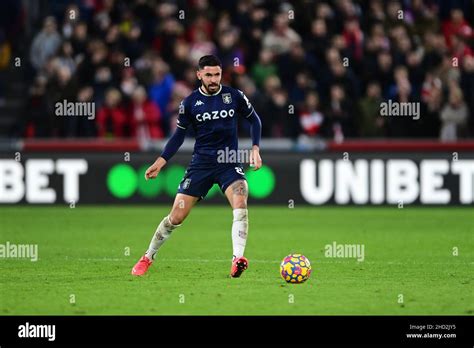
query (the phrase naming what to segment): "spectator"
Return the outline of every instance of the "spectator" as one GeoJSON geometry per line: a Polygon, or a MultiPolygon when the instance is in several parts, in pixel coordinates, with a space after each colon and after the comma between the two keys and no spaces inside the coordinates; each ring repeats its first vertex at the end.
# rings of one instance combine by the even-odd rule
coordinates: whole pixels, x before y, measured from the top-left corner
{"type": "Polygon", "coordinates": [[[352,101],[359,97],[359,87],[358,82],[353,72],[350,68],[344,66],[343,62],[342,61],[338,62],[332,62],[330,66],[329,75],[329,84],[332,85],[336,84],[341,85],[344,89],[345,94],[347,98],[351,99],[352,101]]]}
{"type": "Polygon", "coordinates": [[[412,86],[409,77],[408,73],[408,69],[404,66],[400,65],[395,68],[394,73],[394,84],[391,85],[388,92],[388,99],[392,99],[396,98],[396,96],[400,94],[400,89],[404,89],[408,94],[409,98],[412,94],[412,86]]]}
{"type": "Polygon", "coordinates": [[[69,70],[69,71],[72,76],[75,72],[77,65],[74,59],[74,53],[72,44],[68,41],[64,41],[61,45],[57,57],[57,63],[58,67],[63,67],[69,70]]]}
{"type": "Polygon", "coordinates": [[[384,19],[384,25],[387,32],[391,32],[394,29],[401,26],[405,29],[407,29],[410,23],[406,15],[409,14],[402,7],[401,2],[397,0],[389,0],[386,6],[386,16],[384,19]]]}
{"type": "Polygon", "coordinates": [[[197,62],[202,55],[214,54],[217,50],[216,46],[212,40],[211,40],[206,31],[202,30],[197,30],[195,35],[196,39],[193,42],[190,52],[190,56],[191,60],[197,62]]]}
{"type": "Polygon", "coordinates": [[[189,57],[190,53],[190,48],[188,43],[183,40],[178,40],[176,44],[173,49],[173,57],[170,63],[170,71],[177,81],[185,80],[185,71],[191,64],[189,57]]]}
{"type": "Polygon", "coordinates": [[[424,80],[421,91],[421,113],[422,117],[417,121],[418,134],[417,135],[421,137],[435,138],[439,137],[440,121],[440,113],[443,101],[443,91],[442,89],[443,85],[440,78],[436,74],[435,72],[429,72],[424,80]]]}
{"type": "Polygon", "coordinates": [[[5,90],[4,81],[5,80],[4,76],[4,72],[8,67],[10,63],[11,55],[11,46],[5,37],[4,33],[2,29],[0,29],[0,107],[5,104],[4,88],[5,90]]]}
{"type": "Polygon", "coordinates": [[[97,133],[99,137],[124,137],[125,133],[126,115],[120,106],[121,98],[120,92],[116,88],[111,88],[106,92],[105,103],[99,110],[97,114],[97,133]]]}
{"type": "Polygon", "coordinates": [[[163,116],[164,130],[167,135],[169,130],[168,126],[169,116],[167,113],[167,106],[171,99],[171,95],[175,81],[172,75],[169,71],[169,66],[160,58],[156,58],[153,60],[152,67],[153,81],[149,89],[150,99],[159,107],[159,111],[163,116]]]}
{"type": "Polygon", "coordinates": [[[147,99],[146,89],[142,86],[138,86],[135,90],[132,96],[132,101],[128,108],[128,117],[131,136],[142,140],[159,139],[163,138],[164,134],[160,124],[162,123],[160,108],[152,101],[147,99]]]}
{"type": "Polygon", "coordinates": [[[326,23],[324,19],[318,18],[312,22],[311,27],[311,33],[308,38],[304,45],[307,49],[309,53],[319,61],[323,61],[325,57],[325,53],[327,49],[330,45],[329,35],[326,23]]]}
{"type": "Polygon", "coordinates": [[[203,14],[199,14],[193,21],[188,31],[188,38],[189,38],[191,42],[195,42],[199,40],[199,37],[203,34],[207,37],[212,37],[213,31],[213,27],[212,22],[203,14]]]}
{"type": "Polygon", "coordinates": [[[368,53],[372,55],[383,50],[390,50],[390,41],[386,35],[384,29],[383,24],[377,23],[372,26],[370,35],[366,42],[366,49],[368,53]]]}
{"type": "Polygon", "coordinates": [[[432,70],[441,64],[443,59],[443,55],[446,50],[444,39],[441,34],[438,34],[433,31],[427,31],[424,35],[424,42],[423,49],[424,47],[424,52],[422,60],[422,67],[425,72],[432,70]]]}
{"type": "MultiPolygon", "coordinates": [[[[64,100],[69,101],[76,101],[79,89],[78,82],[76,78],[72,75],[70,70],[66,67],[55,66],[52,59],[48,65],[51,70],[52,75],[49,79],[46,87],[47,91],[46,93],[48,106],[51,113],[53,113],[55,104],[64,100]]],[[[60,135],[64,136],[68,133],[71,137],[77,135],[66,131],[68,121],[64,118],[54,117],[54,128],[58,131],[60,135]]]]}
{"type": "Polygon", "coordinates": [[[459,35],[467,38],[472,37],[473,33],[473,29],[465,19],[463,12],[460,8],[452,8],[450,15],[450,19],[446,21],[442,24],[442,29],[446,42],[448,48],[450,49],[454,46],[452,40],[455,35],[459,35]]]}
{"type": "Polygon", "coordinates": [[[344,29],[343,36],[345,41],[345,45],[349,48],[350,56],[349,56],[357,65],[361,62],[363,58],[363,45],[364,35],[361,29],[357,17],[350,17],[344,24],[344,29]]]}
{"type": "Polygon", "coordinates": [[[41,70],[49,58],[53,56],[57,51],[61,43],[61,36],[57,31],[56,20],[52,17],[47,17],[44,21],[43,28],[36,36],[33,41],[31,48],[30,55],[30,59],[33,66],[37,70],[41,70]]]}
{"type": "Polygon", "coordinates": [[[305,134],[311,137],[319,135],[321,126],[324,120],[324,115],[320,110],[319,101],[319,97],[316,92],[312,91],[307,94],[305,101],[304,107],[301,111],[299,115],[299,119],[301,127],[304,133],[305,134]]]}
{"type": "Polygon", "coordinates": [[[79,7],[75,4],[70,4],[67,8],[64,13],[64,17],[62,27],[62,34],[64,38],[69,40],[73,34],[74,30],[74,26],[76,22],[80,19],[80,11],[79,7]]]}
{"type": "Polygon", "coordinates": [[[273,28],[264,35],[262,44],[264,49],[269,49],[273,51],[277,55],[281,54],[286,53],[290,50],[293,44],[302,42],[298,33],[289,27],[289,19],[287,13],[280,13],[275,16],[273,28]]]}
{"type": "Polygon", "coordinates": [[[323,126],[323,134],[328,137],[334,138],[337,142],[339,138],[347,138],[355,135],[352,104],[347,97],[343,86],[335,84],[330,87],[330,99],[325,112],[326,117],[323,126]]]}
{"type": "MultiPolygon", "coordinates": [[[[393,102],[402,103],[409,103],[414,102],[413,88],[408,76],[407,68],[404,66],[398,66],[395,70],[394,74],[395,78],[395,84],[391,87],[389,97],[393,102]]],[[[389,136],[397,138],[401,138],[407,134],[410,136],[416,135],[416,125],[413,118],[408,116],[416,116],[414,115],[403,115],[403,117],[388,117],[387,120],[388,121],[387,130],[389,136]]]]}
{"type": "Polygon", "coordinates": [[[444,107],[441,112],[442,125],[440,135],[440,139],[445,142],[450,141],[456,141],[461,133],[462,135],[467,122],[468,112],[467,106],[464,102],[462,92],[460,88],[454,86],[450,88],[449,101],[444,107]]]}
{"type": "Polygon", "coordinates": [[[366,94],[359,102],[359,110],[357,119],[358,135],[362,137],[381,137],[385,136],[384,119],[380,114],[381,103],[383,102],[380,83],[372,81],[368,84],[366,94]]]}
{"type": "Polygon", "coordinates": [[[80,59],[78,60],[82,60],[83,56],[86,52],[87,48],[87,42],[88,28],[86,23],[84,22],[79,22],[74,26],[73,31],[72,37],[71,39],[71,43],[73,48],[73,52],[77,55],[81,55],[80,59]]]}
{"type": "Polygon", "coordinates": [[[277,75],[277,67],[275,63],[274,65],[273,58],[273,54],[271,50],[267,49],[264,49],[260,51],[259,57],[259,61],[255,64],[253,66],[251,70],[251,74],[257,86],[260,88],[263,86],[263,82],[271,75],[277,75]]]}
{"type": "MultiPolygon", "coordinates": [[[[169,125],[170,133],[174,133],[177,124],[177,120],[179,113],[179,108],[183,99],[187,97],[192,91],[187,85],[184,81],[178,81],[174,86],[170,104],[169,105],[169,113],[171,116],[169,120],[169,125]]],[[[193,74],[194,76],[194,70],[193,74]]]]}
{"type": "Polygon", "coordinates": [[[48,109],[48,100],[46,96],[46,88],[47,80],[44,75],[39,75],[35,80],[29,91],[29,93],[24,113],[23,123],[20,127],[20,135],[26,137],[48,137],[53,135],[53,125],[55,120],[50,116],[52,116],[48,109]]]}
{"type": "Polygon", "coordinates": [[[377,56],[377,63],[375,69],[371,69],[373,72],[369,75],[371,79],[376,79],[380,82],[384,99],[387,99],[389,91],[390,86],[393,82],[393,60],[391,55],[389,51],[383,49],[377,56]]]}
{"type": "Polygon", "coordinates": [[[472,112],[474,112],[474,56],[467,56],[463,63],[463,73],[461,79],[461,86],[464,93],[465,98],[468,108],[471,112],[471,116],[468,121],[470,125],[470,135],[473,136],[474,134],[474,116],[472,116],[472,112]]]}
{"type": "MultiPolygon", "coordinates": [[[[93,120],[89,120],[88,117],[63,117],[59,119],[63,121],[62,132],[64,137],[86,137],[88,138],[97,136],[95,124],[93,120]]],[[[93,103],[94,99],[94,90],[91,86],[86,86],[80,88],[77,94],[77,97],[73,97],[67,100],[76,100],[80,103],[93,103]]]]}
{"type": "Polygon", "coordinates": [[[311,56],[308,56],[299,42],[296,42],[291,45],[290,49],[287,53],[281,54],[278,58],[278,67],[279,75],[282,81],[286,88],[290,90],[295,86],[296,82],[296,77],[299,72],[304,72],[313,75],[314,71],[316,70],[315,63],[311,56]]]}
{"type": "Polygon", "coordinates": [[[465,44],[464,39],[461,35],[457,34],[451,37],[452,51],[451,49],[452,55],[452,57],[456,59],[455,64],[456,67],[461,66],[463,61],[466,56],[473,56],[474,52],[470,47],[465,44]]]}
{"type": "Polygon", "coordinates": [[[108,88],[113,87],[117,80],[113,73],[114,72],[112,66],[108,60],[109,50],[102,40],[93,40],[88,47],[88,54],[84,60],[78,68],[78,77],[81,85],[85,86],[89,85],[93,87],[94,91],[95,100],[99,108],[101,106],[105,97],[105,92],[108,88]]]}
{"type": "Polygon", "coordinates": [[[126,101],[129,101],[134,91],[138,85],[138,81],[135,75],[135,71],[133,68],[129,67],[122,70],[122,78],[120,84],[120,89],[122,93],[126,99],[126,101]]]}
{"type": "Polygon", "coordinates": [[[222,31],[217,40],[218,42],[218,46],[217,55],[220,57],[224,71],[226,72],[234,70],[241,71],[245,67],[245,63],[244,56],[243,52],[238,45],[239,35],[239,31],[235,28],[231,28],[226,30],[222,31]]]}
{"type": "MultiPolygon", "coordinates": [[[[154,38],[152,46],[158,52],[159,52],[165,61],[172,62],[174,47],[179,40],[186,40],[185,29],[181,23],[176,18],[172,17],[165,17],[160,20],[159,34],[154,38]]],[[[191,40],[190,43],[196,42],[195,40],[191,40]]],[[[158,5],[161,7],[166,5],[162,5],[158,5]]],[[[214,44],[211,41],[210,44],[214,44]]]]}
{"type": "Polygon", "coordinates": [[[294,87],[290,89],[289,97],[291,104],[296,106],[296,108],[301,108],[305,101],[305,99],[308,93],[315,88],[315,82],[310,79],[311,74],[307,71],[301,71],[296,74],[296,82],[294,87]]]}
{"type": "Polygon", "coordinates": [[[270,96],[267,108],[265,109],[272,117],[271,128],[272,126],[271,133],[272,137],[285,137],[296,138],[298,134],[298,130],[297,128],[298,124],[298,120],[293,114],[289,114],[288,101],[288,96],[286,90],[278,86],[275,90],[273,90],[270,96]]]}
{"type": "MultiPolygon", "coordinates": [[[[269,102],[268,97],[259,91],[259,90],[256,86],[255,82],[246,75],[241,75],[238,84],[238,88],[248,97],[252,104],[254,108],[258,113],[262,123],[262,136],[266,137],[270,137],[271,131],[271,115],[264,111],[269,102]]],[[[241,118],[239,120],[239,130],[241,135],[245,136],[250,137],[250,125],[248,121],[241,118]]]]}

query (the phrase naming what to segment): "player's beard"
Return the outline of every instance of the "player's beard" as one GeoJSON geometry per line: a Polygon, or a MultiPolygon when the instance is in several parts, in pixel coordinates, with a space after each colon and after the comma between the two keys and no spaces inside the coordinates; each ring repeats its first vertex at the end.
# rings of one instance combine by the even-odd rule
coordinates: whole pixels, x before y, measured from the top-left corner
{"type": "Polygon", "coordinates": [[[217,92],[219,87],[220,83],[216,84],[210,84],[206,86],[204,83],[202,85],[204,90],[209,94],[213,94],[217,92]],[[214,90],[210,90],[210,86],[212,88],[214,88],[214,90]],[[216,87],[213,87],[214,86],[216,87]]]}

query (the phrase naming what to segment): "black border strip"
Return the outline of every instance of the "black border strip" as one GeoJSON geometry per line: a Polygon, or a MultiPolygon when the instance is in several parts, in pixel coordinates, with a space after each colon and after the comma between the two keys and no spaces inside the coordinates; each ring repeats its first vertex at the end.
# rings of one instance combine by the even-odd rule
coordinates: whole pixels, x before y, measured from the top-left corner
{"type": "Polygon", "coordinates": [[[474,324],[473,316],[117,316],[0,316],[0,348],[19,346],[49,346],[69,344],[89,345],[93,344],[106,345],[126,344],[132,346],[140,344],[186,344],[223,345],[249,342],[260,345],[273,344],[298,345],[303,343],[324,344],[341,344],[353,346],[359,344],[427,346],[461,346],[472,347],[474,340],[473,328],[474,324]],[[19,326],[26,323],[39,325],[55,324],[56,339],[52,343],[45,338],[18,338],[19,326]],[[408,339],[406,333],[419,333],[420,331],[410,330],[410,325],[445,325],[454,328],[449,330],[425,330],[420,333],[455,333],[457,338],[448,338],[436,339],[432,338],[408,339]]]}

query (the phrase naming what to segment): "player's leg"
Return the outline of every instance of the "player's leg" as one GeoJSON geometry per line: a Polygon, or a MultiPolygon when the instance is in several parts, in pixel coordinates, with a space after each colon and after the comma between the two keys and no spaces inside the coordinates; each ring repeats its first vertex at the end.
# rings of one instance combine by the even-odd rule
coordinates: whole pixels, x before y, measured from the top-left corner
{"type": "Polygon", "coordinates": [[[170,236],[172,231],[181,225],[197,201],[205,196],[213,184],[212,176],[212,172],[206,169],[202,168],[189,167],[186,171],[184,176],[178,187],[178,194],[177,194],[170,214],[163,219],[158,228],[151,242],[148,250],[146,256],[152,260],[155,256],[156,252],[161,246],[170,236]]]}
{"type": "Polygon", "coordinates": [[[159,225],[152,239],[145,255],[139,261],[132,270],[132,275],[140,275],[144,274],[152,263],[158,250],[166,241],[170,236],[173,230],[180,226],[198,200],[202,198],[206,195],[213,184],[213,172],[206,168],[189,167],[186,171],[184,176],[178,188],[178,193],[176,197],[170,214],[163,219],[159,225]]]}
{"type": "Polygon", "coordinates": [[[151,241],[148,249],[145,255],[151,260],[154,260],[157,251],[166,241],[170,236],[173,230],[180,226],[187,216],[198,199],[199,198],[185,194],[179,193],[176,196],[171,212],[165,217],[163,219],[159,225],[151,241]]]}
{"type": "Polygon", "coordinates": [[[233,252],[233,260],[231,270],[231,277],[239,277],[243,271],[247,269],[248,265],[248,260],[244,257],[244,253],[248,234],[248,213],[247,209],[248,189],[248,185],[241,171],[240,171],[238,176],[233,175],[235,180],[228,185],[224,192],[233,210],[232,236],[233,252]]]}
{"type": "Polygon", "coordinates": [[[177,193],[171,212],[161,221],[154,234],[151,240],[148,248],[145,254],[132,269],[132,275],[143,275],[149,268],[156,256],[158,250],[166,241],[174,230],[181,225],[199,198],[181,193],[177,193]]]}
{"type": "Polygon", "coordinates": [[[238,258],[244,255],[248,232],[248,213],[247,209],[248,187],[246,180],[241,179],[236,181],[235,181],[225,190],[225,194],[233,210],[232,238],[233,248],[233,257],[238,258]]]}

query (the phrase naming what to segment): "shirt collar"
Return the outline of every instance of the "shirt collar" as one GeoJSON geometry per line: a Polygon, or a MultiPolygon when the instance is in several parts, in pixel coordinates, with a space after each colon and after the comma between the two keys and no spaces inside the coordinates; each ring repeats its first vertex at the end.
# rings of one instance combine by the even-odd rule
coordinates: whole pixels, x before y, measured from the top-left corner
{"type": "Polygon", "coordinates": [[[219,89],[216,93],[212,94],[205,93],[201,88],[203,86],[201,86],[198,88],[200,93],[205,96],[213,96],[217,95],[221,92],[222,88],[222,84],[220,84],[220,88],[219,89]]]}

